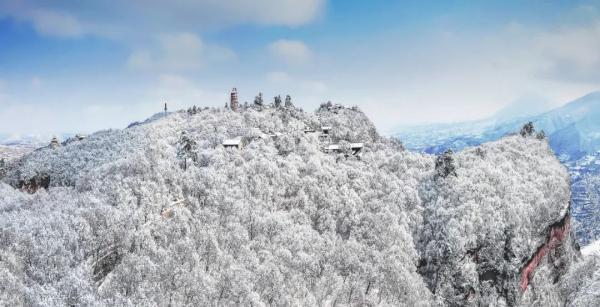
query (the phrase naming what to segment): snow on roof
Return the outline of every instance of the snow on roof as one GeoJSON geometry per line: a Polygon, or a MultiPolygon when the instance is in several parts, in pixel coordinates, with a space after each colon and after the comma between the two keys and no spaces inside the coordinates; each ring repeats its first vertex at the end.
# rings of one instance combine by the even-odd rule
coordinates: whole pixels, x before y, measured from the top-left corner
{"type": "Polygon", "coordinates": [[[327,146],[326,149],[329,150],[339,150],[340,148],[341,147],[337,144],[331,144],[327,146]]]}
{"type": "Polygon", "coordinates": [[[330,130],[333,128],[330,126],[322,126],[321,129],[324,130],[330,130]]]}
{"type": "Polygon", "coordinates": [[[352,143],[351,142],[350,147],[354,149],[355,148],[360,148],[364,147],[364,143],[352,143]]]}
{"type": "Polygon", "coordinates": [[[241,139],[226,139],[224,140],[223,141],[223,145],[226,146],[239,146],[241,143],[241,139]]]}

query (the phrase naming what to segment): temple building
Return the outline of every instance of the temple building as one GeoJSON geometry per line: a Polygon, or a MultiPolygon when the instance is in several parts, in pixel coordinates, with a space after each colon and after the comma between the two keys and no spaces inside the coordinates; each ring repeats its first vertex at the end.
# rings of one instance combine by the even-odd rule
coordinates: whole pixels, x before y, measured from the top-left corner
{"type": "Polygon", "coordinates": [[[241,139],[237,138],[235,139],[224,139],[222,145],[226,148],[234,148],[239,149],[243,146],[242,145],[241,139]]]}

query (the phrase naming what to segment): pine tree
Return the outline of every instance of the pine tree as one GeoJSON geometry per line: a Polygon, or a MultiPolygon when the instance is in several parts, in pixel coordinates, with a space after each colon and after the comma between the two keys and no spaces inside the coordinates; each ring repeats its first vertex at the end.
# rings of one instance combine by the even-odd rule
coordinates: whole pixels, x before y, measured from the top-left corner
{"type": "Polygon", "coordinates": [[[183,161],[183,169],[187,171],[187,165],[188,167],[187,160],[189,159],[194,162],[198,161],[197,160],[196,146],[197,146],[196,142],[189,137],[185,131],[183,131],[179,141],[177,145],[177,157],[183,161]]]}
{"type": "Polygon", "coordinates": [[[282,104],[282,100],[280,95],[274,97],[274,105],[276,108],[280,108],[282,104]]]}
{"type": "Polygon", "coordinates": [[[531,136],[535,133],[535,129],[532,122],[530,121],[523,126],[520,131],[520,135],[523,137],[527,137],[531,136]]]}
{"type": "Polygon", "coordinates": [[[262,93],[258,92],[260,93],[255,97],[254,101],[254,105],[260,108],[262,108],[263,104],[263,102],[262,93]]]}
{"type": "Polygon", "coordinates": [[[436,158],[435,164],[436,176],[439,177],[445,178],[450,175],[457,176],[453,156],[453,152],[450,148],[441,155],[436,158]]]}
{"type": "Polygon", "coordinates": [[[545,130],[541,130],[540,132],[536,134],[536,138],[540,140],[542,140],[546,139],[546,135],[544,131],[545,130]]]}
{"type": "Polygon", "coordinates": [[[285,102],[285,107],[288,108],[293,108],[292,100],[290,95],[286,95],[285,102]]]}

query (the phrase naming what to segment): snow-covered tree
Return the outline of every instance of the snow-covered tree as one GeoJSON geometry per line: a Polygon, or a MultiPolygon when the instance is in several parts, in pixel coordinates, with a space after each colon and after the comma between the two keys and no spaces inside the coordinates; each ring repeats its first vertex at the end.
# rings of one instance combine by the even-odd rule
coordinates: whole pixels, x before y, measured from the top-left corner
{"type": "Polygon", "coordinates": [[[436,158],[435,165],[436,175],[440,177],[445,178],[450,175],[457,176],[456,172],[456,168],[454,164],[453,152],[450,148],[436,158]]]}
{"type": "Polygon", "coordinates": [[[189,137],[186,131],[182,131],[182,133],[177,145],[177,157],[182,160],[182,166],[185,171],[188,167],[188,161],[193,162],[197,162],[197,154],[196,149],[197,151],[196,145],[197,146],[196,142],[189,137]]]}
{"type": "Polygon", "coordinates": [[[258,93],[254,100],[254,106],[258,108],[259,109],[261,109],[264,105],[262,94],[263,93],[258,93]]]}
{"type": "Polygon", "coordinates": [[[292,100],[290,95],[286,95],[285,102],[285,107],[288,108],[293,108],[292,100]]]}
{"type": "Polygon", "coordinates": [[[535,129],[532,122],[528,122],[521,128],[520,132],[519,132],[522,137],[526,137],[531,136],[535,133],[535,129]]]}
{"type": "Polygon", "coordinates": [[[282,100],[280,95],[274,97],[274,107],[276,108],[280,108],[282,105],[282,100]]]}

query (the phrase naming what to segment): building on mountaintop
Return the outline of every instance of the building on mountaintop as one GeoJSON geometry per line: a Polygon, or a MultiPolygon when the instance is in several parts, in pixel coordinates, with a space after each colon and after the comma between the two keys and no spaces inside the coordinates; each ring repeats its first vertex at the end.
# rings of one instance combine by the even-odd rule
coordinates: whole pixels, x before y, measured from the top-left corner
{"type": "Polygon", "coordinates": [[[304,130],[304,133],[308,134],[309,133],[314,133],[316,132],[314,128],[310,127],[307,126],[304,130]]]}
{"type": "Polygon", "coordinates": [[[230,103],[229,105],[231,110],[235,112],[237,112],[239,108],[239,106],[237,88],[233,87],[231,92],[230,95],[230,103]]]}
{"type": "Polygon", "coordinates": [[[234,139],[224,139],[222,145],[226,148],[232,148],[241,149],[242,145],[242,142],[240,138],[236,138],[234,139]]]}
{"type": "Polygon", "coordinates": [[[330,153],[341,153],[341,148],[339,144],[331,144],[325,147],[325,152],[330,153]]]}
{"type": "Polygon", "coordinates": [[[359,155],[361,152],[364,145],[363,143],[351,143],[350,146],[351,152],[352,150],[352,155],[359,155]]]}
{"type": "Polygon", "coordinates": [[[331,133],[332,127],[330,126],[322,126],[321,129],[321,133],[319,136],[319,140],[323,142],[328,141],[330,136],[330,131],[331,133]]]}

